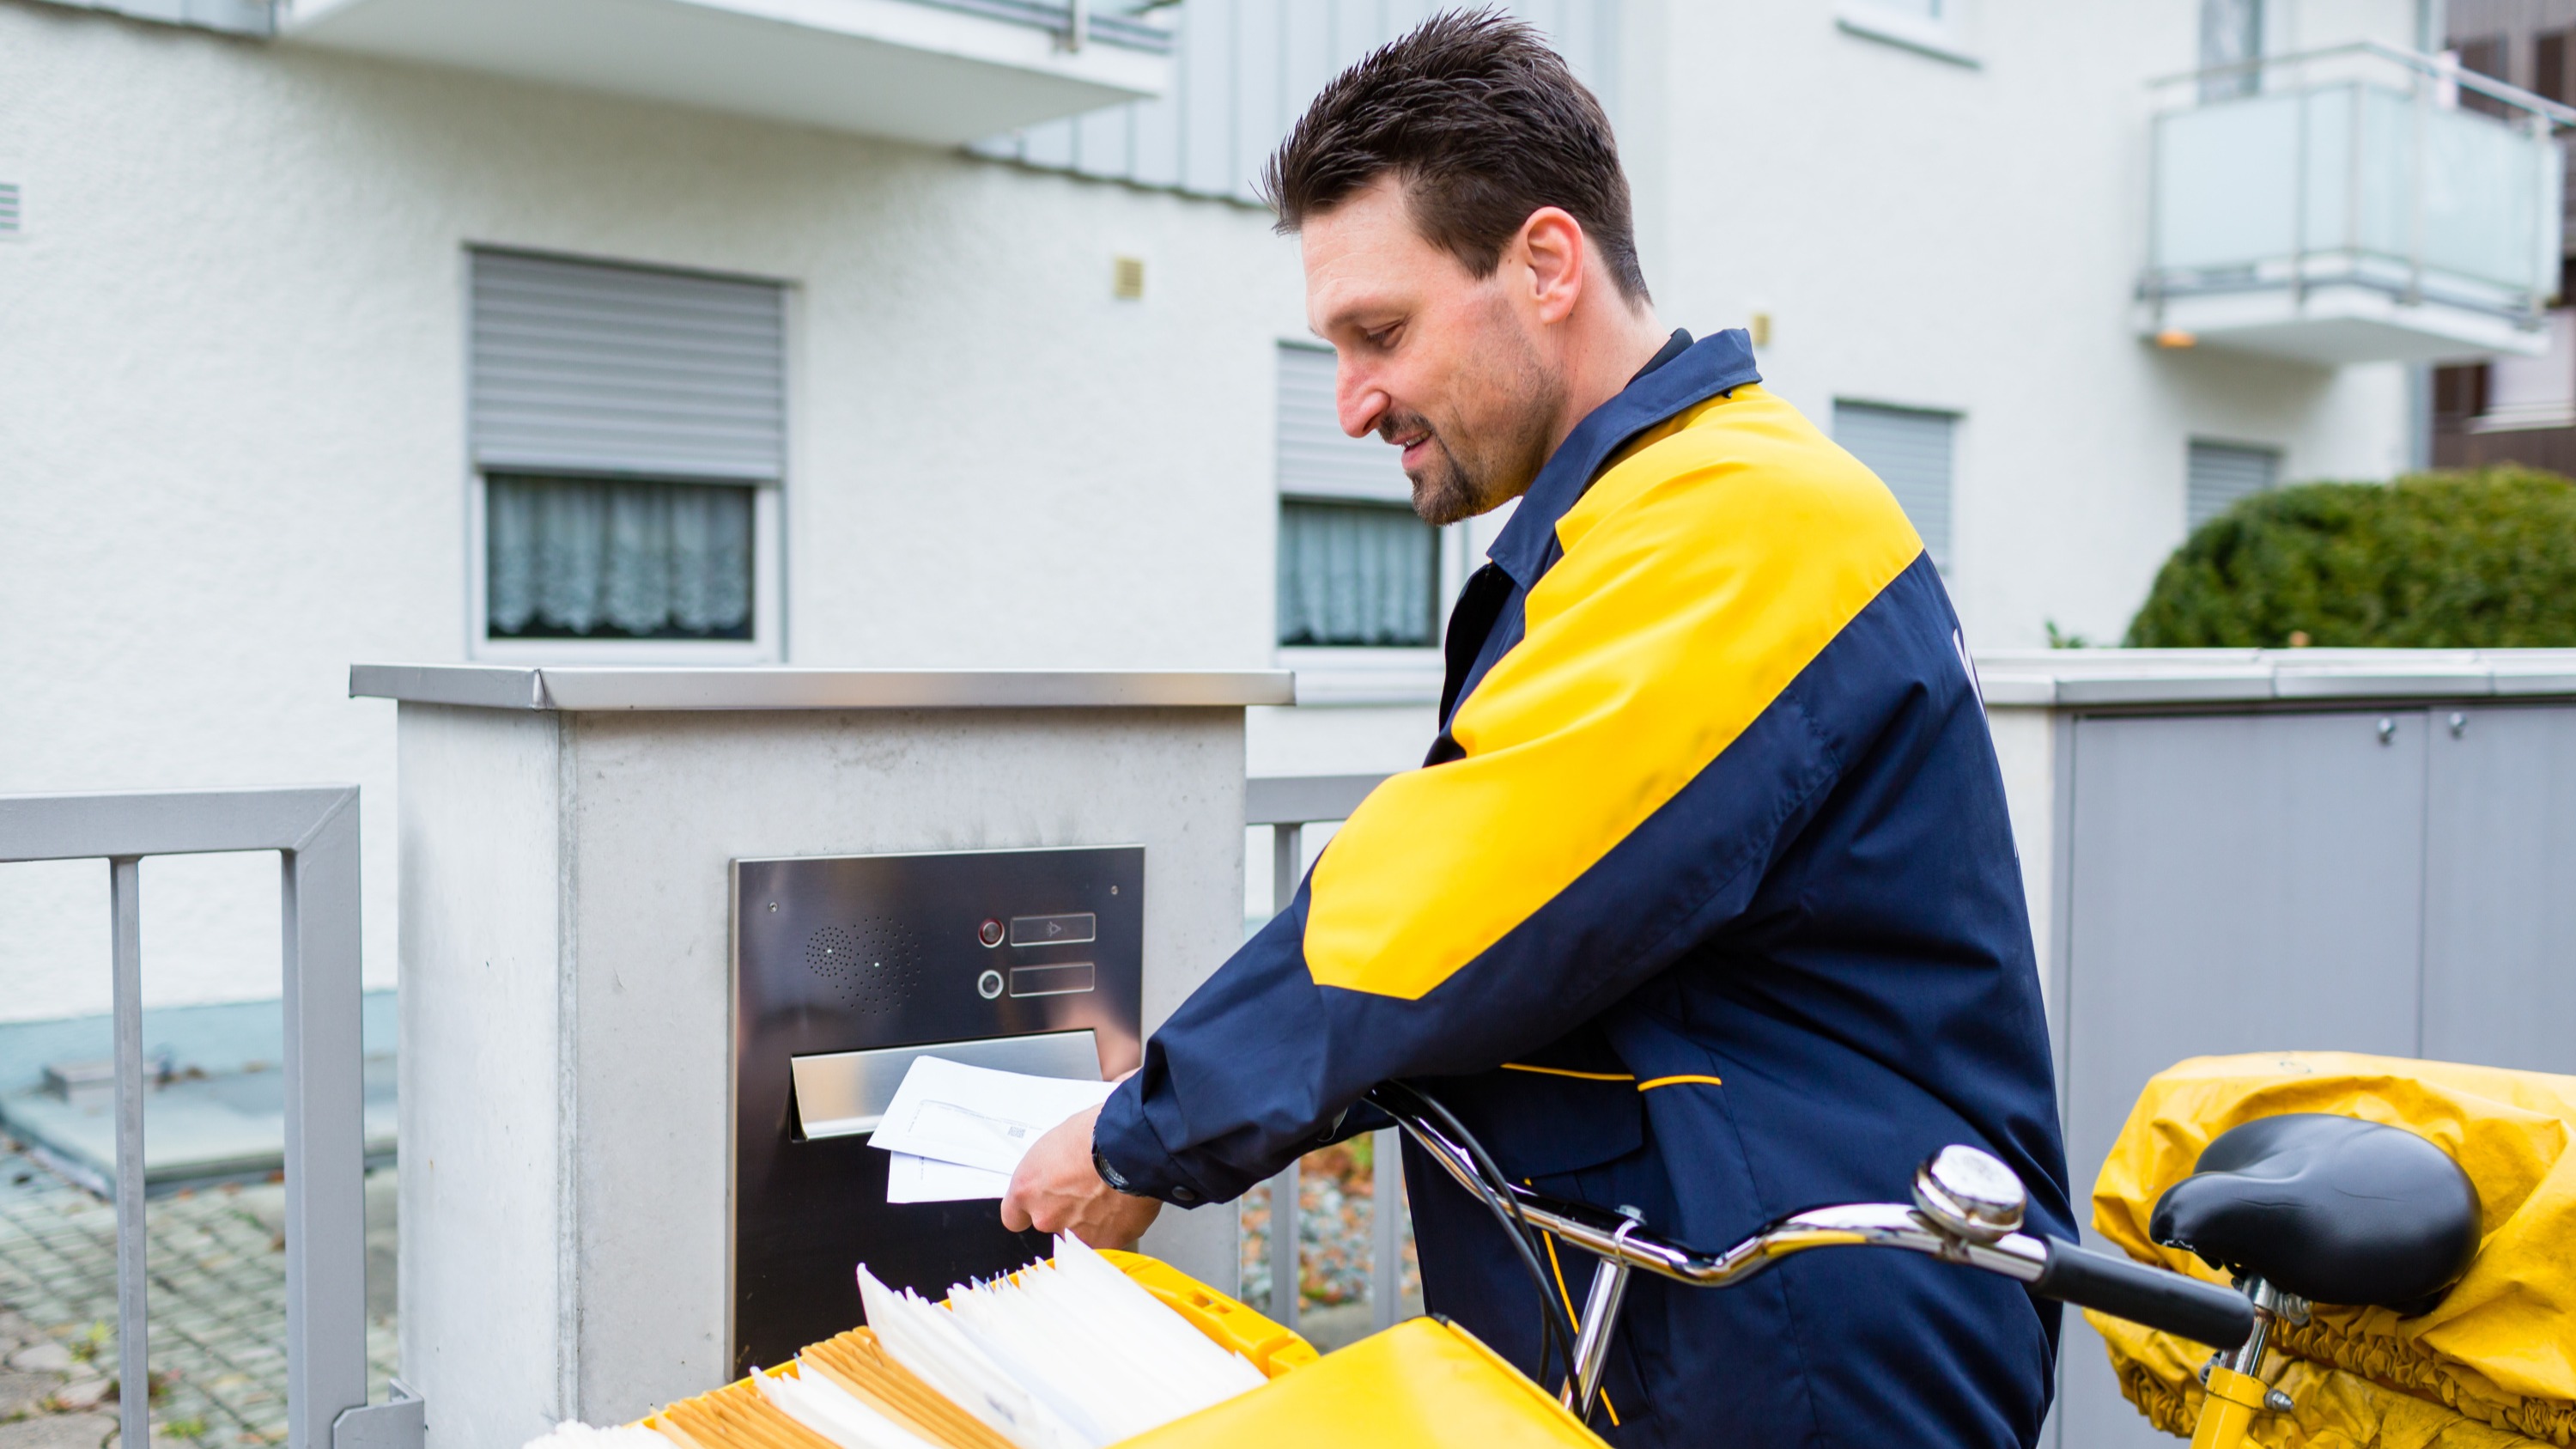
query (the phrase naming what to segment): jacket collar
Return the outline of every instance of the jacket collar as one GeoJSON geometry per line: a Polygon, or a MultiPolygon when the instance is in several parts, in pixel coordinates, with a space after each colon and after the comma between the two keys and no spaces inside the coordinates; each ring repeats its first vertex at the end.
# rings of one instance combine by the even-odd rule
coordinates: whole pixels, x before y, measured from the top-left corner
{"type": "Polygon", "coordinates": [[[1634,436],[1710,398],[1759,381],[1747,332],[1731,328],[1695,342],[1669,360],[1652,363],[1619,393],[1586,416],[1547,461],[1487,553],[1525,591],[1533,587],[1553,560],[1556,523],[1583,495],[1604,463],[1634,436]]]}

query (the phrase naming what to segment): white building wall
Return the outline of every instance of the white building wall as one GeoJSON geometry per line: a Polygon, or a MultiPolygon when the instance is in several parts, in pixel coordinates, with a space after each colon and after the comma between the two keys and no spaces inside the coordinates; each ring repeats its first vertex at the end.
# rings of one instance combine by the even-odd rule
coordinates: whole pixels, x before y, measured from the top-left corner
{"type": "MultiPolygon", "coordinates": [[[[855,138],[250,42],[12,0],[0,6],[0,157],[27,197],[27,235],[0,251],[0,680],[0,791],[352,779],[365,786],[369,979],[390,984],[395,910],[392,707],[343,697],[353,659],[463,660],[469,639],[464,420],[465,248],[482,243],[754,275],[791,283],[792,462],[786,502],[789,662],[846,665],[1244,666],[1271,659],[1273,340],[1304,331],[1294,248],[1256,211],[855,138]],[[1112,300],[1112,256],[1147,259],[1144,300],[1112,300]]],[[[145,867],[147,996],[156,1002],[251,998],[276,992],[275,877],[256,861],[145,867]]],[[[106,1009],[103,867],[0,869],[0,1020],[106,1009]]]]}
{"type": "MultiPolygon", "coordinates": [[[[2183,539],[2186,442],[2197,436],[2283,448],[2285,478],[2386,477],[2407,460],[2406,379],[2394,365],[2325,370],[2196,350],[2162,352],[2138,337],[2131,296],[2145,255],[2148,80],[2195,66],[2198,5],[2179,0],[2109,7],[1978,0],[1955,29],[1964,63],[1859,33],[1837,17],[1869,16],[1872,4],[1710,5],[1661,0],[1633,28],[1623,64],[1634,113],[1661,116],[1661,131],[1626,141],[1642,198],[1647,269],[1665,318],[1701,329],[1772,318],[1760,360],[1768,385],[1827,427],[1835,398],[1960,412],[1949,584],[1973,643],[1985,648],[2039,645],[2049,622],[2104,643],[2119,639],[2164,556],[2183,539]]],[[[2412,40],[2409,4],[2311,8],[2343,25],[2376,19],[2378,39],[2412,40]]]]}
{"type": "MultiPolygon", "coordinates": [[[[393,962],[391,709],[341,697],[352,659],[465,659],[472,637],[463,389],[466,248],[486,244],[774,278],[791,287],[785,657],[797,664],[1244,666],[1274,661],[1274,345],[1305,334],[1296,252],[1254,207],[1155,187],[1231,192],[1330,67],[1412,13],[1406,6],[1190,0],[1183,44],[1206,42],[1203,12],[1231,16],[1222,65],[1185,62],[1174,99],[995,143],[1019,164],[0,0],[0,178],[24,187],[26,230],[0,258],[0,791],[353,779],[366,786],[370,980],[388,984],[393,962]],[[1111,297],[1111,258],[1146,260],[1144,299],[1111,297]],[[1053,163],[1131,176],[1131,184],[1042,170],[1053,163]]],[[[2324,370],[2141,343],[2129,303],[2144,244],[2147,78],[2194,64],[2195,0],[2104,7],[1979,0],[1958,33],[1966,65],[1852,33],[1833,5],[1532,0],[1620,116],[1649,275],[1666,321],[1702,332],[1769,315],[1769,385],[1825,423],[1835,397],[1960,411],[1951,587],[1980,648],[2037,643],[2047,625],[2114,640],[2182,530],[2189,437],[2282,447],[2285,477],[2384,476],[2405,460],[2405,383],[2394,367],[2324,370]]],[[[147,994],[161,1002],[273,994],[276,919],[267,861],[146,865],[147,994]]],[[[104,871],[80,864],[0,871],[0,1021],[106,1008],[104,871]]],[[[1254,714],[1247,740],[1254,773],[1392,770],[1415,762],[1432,727],[1429,698],[1254,714]]],[[[2271,8],[2309,46],[2362,33],[2411,40],[2413,0],[2304,0],[2271,8]]]]}

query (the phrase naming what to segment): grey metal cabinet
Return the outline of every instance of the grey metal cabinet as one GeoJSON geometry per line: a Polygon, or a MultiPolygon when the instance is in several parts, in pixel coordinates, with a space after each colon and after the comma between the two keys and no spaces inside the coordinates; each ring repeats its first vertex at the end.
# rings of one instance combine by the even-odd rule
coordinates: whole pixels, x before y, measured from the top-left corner
{"type": "Polygon", "coordinates": [[[2576,1074],[2576,710],[2563,706],[2498,706],[2433,711],[2429,755],[2421,1056],[2576,1074]]]}
{"type": "MultiPolygon", "coordinates": [[[[2063,650],[1980,653],[1977,662],[2042,947],[2076,1215],[2089,1223],[2091,1184],[2147,1078],[2188,1056],[2327,1048],[2576,1073],[2576,650],[2319,650],[2063,650]]],[[[2062,1345],[2059,1406],[2044,1440],[2063,1449],[2143,1449],[2170,1444],[2120,1398],[2099,1337],[2071,1313],[2062,1345]]]]}
{"type": "MultiPolygon", "coordinates": [[[[2416,1053],[2426,845],[2428,717],[2422,710],[2087,718],[2072,721],[2072,804],[2066,853],[2063,1089],[2069,1156],[2080,1218],[2090,1217],[2083,1198],[2146,1079],[2185,1056],[2279,1049],[2341,1049],[2401,1055],[2416,1053]]],[[[2059,1414],[2067,1449],[2168,1444],[2120,1396],[2095,1334],[2069,1313],[2059,1414]]]]}

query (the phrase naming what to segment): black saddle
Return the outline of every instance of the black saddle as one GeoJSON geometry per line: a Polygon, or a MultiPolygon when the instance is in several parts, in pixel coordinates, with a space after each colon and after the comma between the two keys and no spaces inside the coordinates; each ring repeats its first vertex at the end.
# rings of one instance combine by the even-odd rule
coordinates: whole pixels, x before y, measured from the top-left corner
{"type": "Polygon", "coordinates": [[[2321,1304],[2389,1306],[2410,1314],[2427,1309],[2465,1273],[2481,1239],[2481,1204],[2470,1178],[2439,1147],[2409,1131],[2332,1114],[2289,1114],[2246,1122],[2220,1135],[2202,1151],[2192,1175],[2162,1194],[2149,1227],[2159,1245],[2189,1249],[2214,1267],[2261,1278],[2278,1288],[2321,1304]]]}

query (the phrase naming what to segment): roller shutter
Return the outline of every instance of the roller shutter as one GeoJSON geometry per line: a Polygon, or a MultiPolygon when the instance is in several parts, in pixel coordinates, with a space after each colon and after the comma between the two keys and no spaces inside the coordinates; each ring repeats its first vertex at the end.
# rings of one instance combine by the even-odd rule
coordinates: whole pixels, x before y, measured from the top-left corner
{"type": "Polygon", "coordinates": [[[2275,486],[2280,460],[2279,452],[2262,448],[2194,441],[2189,444],[2187,496],[2187,526],[2194,529],[2220,514],[2242,498],[2275,486]]]}
{"type": "Polygon", "coordinates": [[[786,450],[782,288],[773,284],[479,250],[472,257],[470,437],[474,462],[487,472],[634,476],[760,482],[782,477],[786,450]]]}
{"type": "Polygon", "coordinates": [[[1335,357],[1331,350],[1284,342],[1278,347],[1278,486],[1282,497],[1369,500],[1410,505],[1411,490],[1400,464],[1398,451],[1374,435],[1353,440],[1340,431],[1334,399],[1335,357]]]}
{"type": "Polygon", "coordinates": [[[1837,401],[1834,410],[1834,439],[1887,483],[1922,538],[1935,565],[1947,572],[1951,562],[1951,525],[1956,414],[1837,401]]]}

